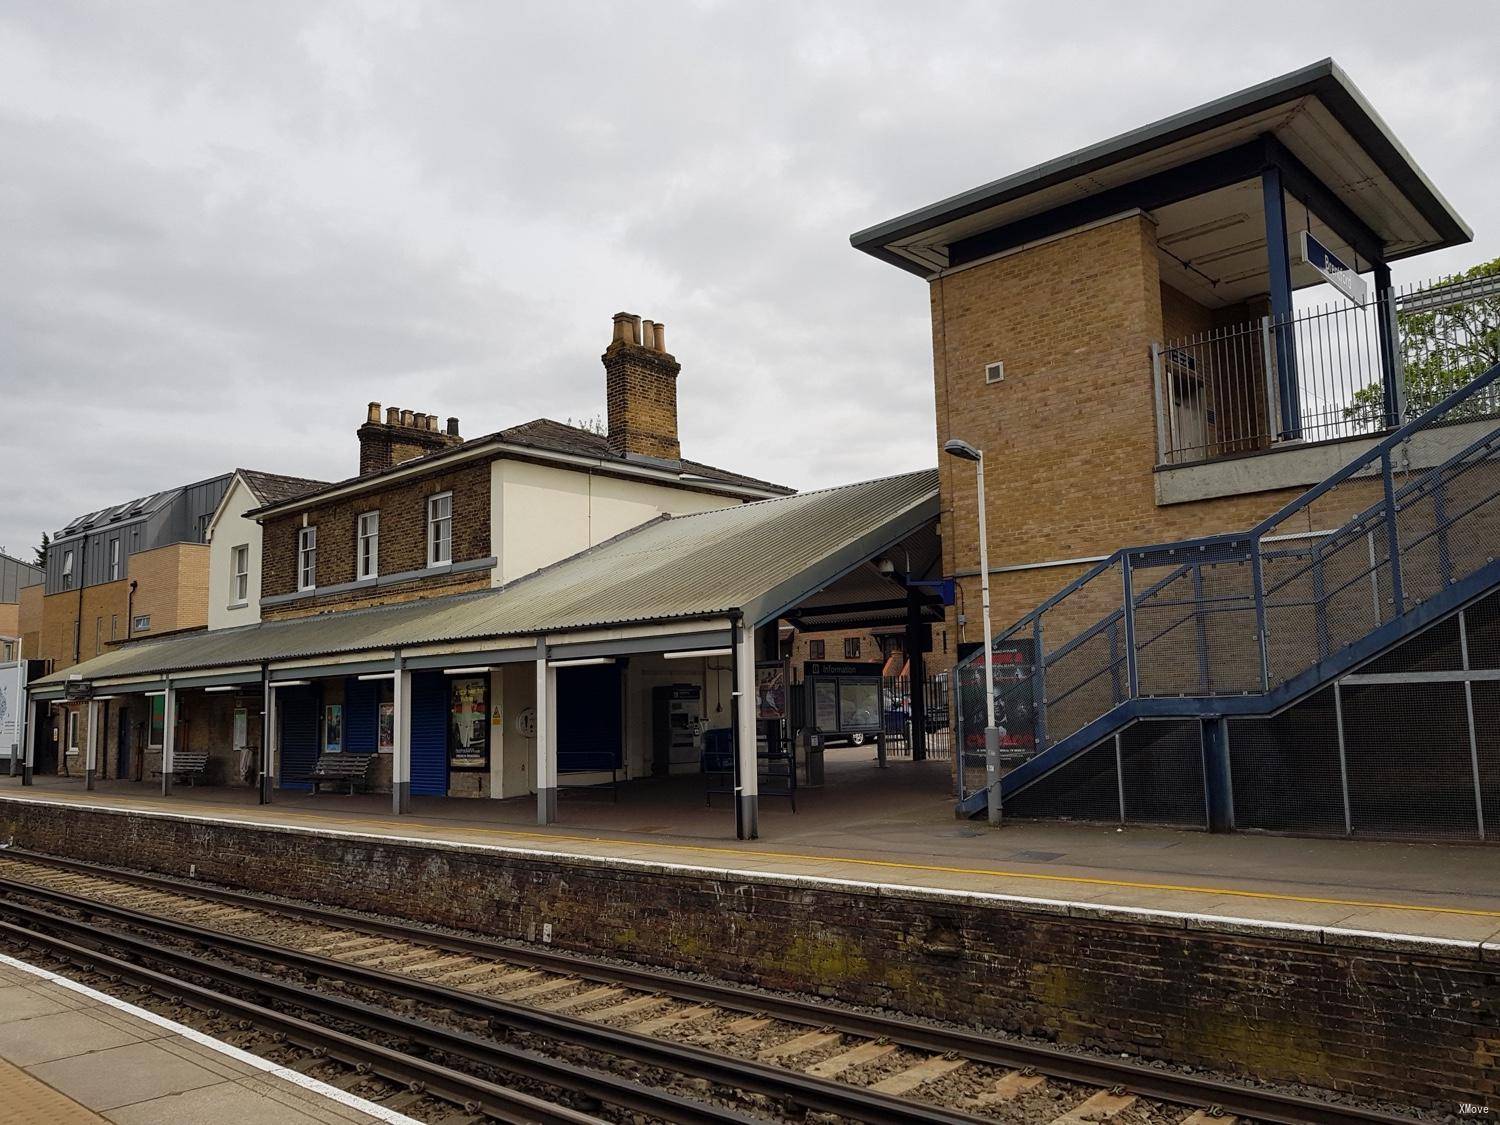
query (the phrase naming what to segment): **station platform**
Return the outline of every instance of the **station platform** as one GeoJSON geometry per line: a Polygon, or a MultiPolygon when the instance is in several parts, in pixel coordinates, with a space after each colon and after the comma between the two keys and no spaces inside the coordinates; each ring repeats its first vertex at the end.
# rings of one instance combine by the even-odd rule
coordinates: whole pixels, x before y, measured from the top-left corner
{"type": "Polygon", "coordinates": [[[1353,944],[1386,936],[1453,944],[1452,954],[1500,960],[1500,851],[1481,845],[1296,838],[1103,825],[1013,822],[999,829],[953,818],[946,762],[898,762],[879,772],[867,767],[868,750],[837,759],[831,751],[828,787],[799,793],[795,814],[783,799],[762,798],[762,841],[725,838],[733,816],[721,797],[713,808],[685,780],[622,786],[617,803],[597,794],[570,796],[560,803],[561,824],[536,827],[533,802],[416,798],[411,815],[395,816],[386,797],[278,792],[273,804],[260,806],[246,789],[181,788],[165,798],[153,786],[103,781],[90,793],[76,780],[38,777],[30,788],[0,777],[0,799],[74,804],[346,836],[379,838],[670,869],[676,872],[768,876],[829,885],[950,893],[1003,906],[1085,910],[1096,916],[1203,920],[1210,926],[1278,929],[1282,936],[1321,943],[1353,944]]]}
{"type": "Polygon", "coordinates": [[[80,1125],[113,1121],[117,1125],[152,1125],[166,1121],[195,1125],[344,1125],[381,1121],[395,1125],[416,1125],[412,1119],[293,1072],[152,1013],[11,957],[0,955],[0,1099],[4,1120],[21,1125],[80,1125]]]}

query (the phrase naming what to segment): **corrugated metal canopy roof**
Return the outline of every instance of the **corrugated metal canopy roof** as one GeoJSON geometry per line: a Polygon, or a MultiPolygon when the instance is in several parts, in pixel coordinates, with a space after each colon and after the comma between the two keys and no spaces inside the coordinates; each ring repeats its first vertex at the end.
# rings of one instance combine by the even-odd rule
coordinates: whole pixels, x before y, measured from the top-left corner
{"type": "Polygon", "coordinates": [[[90,679],[148,678],[166,673],[441,643],[522,636],[717,616],[738,612],[759,625],[938,517],[938,474],[929,470],[678,517],[663,517],[499,589],[363,610],[341,612],[132,644],[37,681],[37,686],[63,684],[70,675],[90,679]]]}

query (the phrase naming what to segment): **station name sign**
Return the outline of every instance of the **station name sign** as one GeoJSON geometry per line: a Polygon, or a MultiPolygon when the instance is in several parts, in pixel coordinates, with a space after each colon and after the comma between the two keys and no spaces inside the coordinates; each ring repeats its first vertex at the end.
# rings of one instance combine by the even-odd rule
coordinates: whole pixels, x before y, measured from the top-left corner
{"type": "Polygon", "coordinates": [[[65,691],[66,698],[70,700],[85,700],[91,698],[93,694],[93,685],[91,681],[69,679],[66,684],[65,691]]]}
{"type": "Polygon", "coordinates": [[[1301,247],[1304,261],[1322,275],[1328,283],[1355,304],[1364,305],[1368,299],[1368,286],[1360,276],[1306,230],[1301,231],[1301,247]]]}

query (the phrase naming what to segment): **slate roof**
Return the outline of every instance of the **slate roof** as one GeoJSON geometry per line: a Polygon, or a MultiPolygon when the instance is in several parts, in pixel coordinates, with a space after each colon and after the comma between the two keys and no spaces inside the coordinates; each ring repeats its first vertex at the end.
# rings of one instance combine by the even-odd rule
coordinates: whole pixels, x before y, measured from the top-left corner
{"type": "Polygon", "coordinates": [[[262,505],[280,503],[330,486],[331,482],[251,470],[241,468],[236,470],[262,505]]]}

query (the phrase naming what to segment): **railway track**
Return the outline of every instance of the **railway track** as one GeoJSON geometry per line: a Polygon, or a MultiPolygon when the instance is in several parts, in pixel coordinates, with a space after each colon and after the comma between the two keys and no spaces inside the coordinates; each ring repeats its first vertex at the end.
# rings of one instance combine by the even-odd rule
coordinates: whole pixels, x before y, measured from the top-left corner
{"type": "Polygon", "coordinates": [[[188,1002],[212,1008],[219,992],[301,1022],[287,1037],[312,1044],[319,1024],[356,1029],[388,1046],[395,1058],[360,1058],[347,1042],[312,1047],[323,1054],[435,1094],[471,1114],[503,1120],[651,1119],[677,1121],[796,1119],[810,1111],[842,1119],[875,1122],[999,1120],[1067,1125],[1109,1121],[1121,1125],[1222,1125],[1237,1118],[1300,1125],[1412,1125],[1410,1117],[1061,1050],[597,961],[556,951],[445,933],[386,919],[13,850],[0,863],[0,933],[10,940],[50,942],[55,955],[161,991],[173,977],[202,982],[188,1002]],[[426,1079],[414,1073],[414,1053],[438,1064],[444,1073],[426,1079]],[[540,1117],[537,1101],[566,1116],[540,1117]],[[462,1086],[477,1068],[482,1089],[462,1086]]]}

